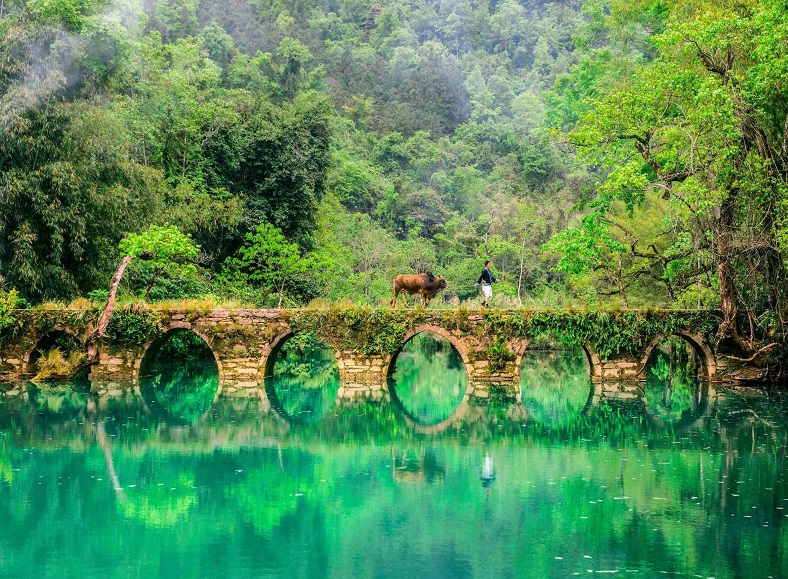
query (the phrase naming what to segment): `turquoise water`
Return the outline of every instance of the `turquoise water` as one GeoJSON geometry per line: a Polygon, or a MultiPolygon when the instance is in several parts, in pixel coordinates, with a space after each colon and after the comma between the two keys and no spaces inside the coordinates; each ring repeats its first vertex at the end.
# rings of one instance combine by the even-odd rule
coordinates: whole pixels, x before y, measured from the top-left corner
{"type": "Polygon", "coordinates": [[[399,391],[417,401],[406,414],[399,404],[345,405],[320,401],[336,396],[333,365],[319,352],[308,365],[310,345],[291,344],[294,352],[278,371],[288,382],[272,386],[283,396],[282,409],[268,411],[260,399],[212,399],[210,367],[154,371],[158,389],[168,412],[152,411],[148,402],[131,392],[116,399],[90,392],[90,385],[10,385],[14,393],[0,396],[0,577],[557,577],[613,573],[629,576],[788,577],[788,487],[786,399],[752,390],[709,391],[672,351],[662,351],[678,376],[666,387],[664,367],[654,360],[651,382],[627,385],[594,395],[581,350],[566,348],[530,355],[524,360],[522,401],[460,405],[451,353],[430,344],[410,358],[428,357],[433,372],[440,359],[446,379],[407,376],[421,365],[400,364],[399,391]],[[436,432],[423,428],[408,415],[422,413],[429,422],[441,418],[445,426],[436,432]],[[312,363],[322,370],[326,395],[305,368],[312,363]],[[309,419],[289,420],[281,411],[298,416],[307,403],[309,419]],[[192,394],[189,404],[178,404],[178,388],[192,394]],[[305,371],[302,395],[294,376],[305,371]],[[188,385],[204,392],[201,403],[188,385]]]}

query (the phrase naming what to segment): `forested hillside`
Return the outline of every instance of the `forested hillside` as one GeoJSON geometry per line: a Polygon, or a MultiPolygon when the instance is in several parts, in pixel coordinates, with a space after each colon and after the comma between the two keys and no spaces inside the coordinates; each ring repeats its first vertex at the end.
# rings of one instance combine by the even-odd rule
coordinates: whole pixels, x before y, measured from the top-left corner
{"type": "Polygon", "coordinates": [[[390,296],[390,279],[397,273],[430,270],[448,279],[444,300],[457,303],[476,298],[475,280],[488,257],[502,280],[496,288],[497,305],[723,307],[731,324],[724,335],[752,355],[760,338],[782,332],[788,159],[788,8],[783,0],[586,0],[390,0],[379,3],[351,0],[5,0],[0,6],[0,271],[5,290],[15,289],[29,302],[103,296],[121,256],[119,244],[128,235],[166,224],[187,235],[177,242],[195,248],[177,261],[137,259],[131,265],[120,292],[153,300],[214,296],[259,305],[300,305],[317,299],[375,304],[390,296]],[[753,327],[744,335],[732,321],[748,313],[753,327]]]}

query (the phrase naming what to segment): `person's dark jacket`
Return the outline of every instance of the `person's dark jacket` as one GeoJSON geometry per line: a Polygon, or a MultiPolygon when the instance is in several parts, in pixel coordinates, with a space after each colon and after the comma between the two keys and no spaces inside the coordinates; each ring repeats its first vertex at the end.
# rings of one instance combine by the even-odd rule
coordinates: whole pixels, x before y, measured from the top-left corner
{"type": "Polygon", "coordinates": [[[492,276],[491,271],[485,268],[482,272],[479,279],[476,283],[479,284],[483,282],[488,284],[497,283],[498,279],[492,276]]]}

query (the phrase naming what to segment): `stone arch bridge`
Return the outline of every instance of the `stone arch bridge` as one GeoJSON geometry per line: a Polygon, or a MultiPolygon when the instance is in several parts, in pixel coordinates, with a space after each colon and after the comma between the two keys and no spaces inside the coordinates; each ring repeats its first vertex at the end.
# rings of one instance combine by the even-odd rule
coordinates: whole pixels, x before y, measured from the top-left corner
{"type": "MultiPolygon", "coordinates": [[[[487,398],[495,388],[515,397],[519,395],[520,366],[524,353],[539,336],[552,335],[581,344],[587,356],[592,380],[600,384],[644,379],[644,368],[650,354],[662,338],[675,334],[691,344],[702,360],[702,371],[711,382],[723,379],[725,371],[711,345],[721,319],[717,311],[650,311],[590,312],[503,310],[401,310],[385,308],[340,307],[323,310],[182,309],[130,309],[115,311],[106,334],[98,345],[99,356],[90,373],[93,380],[137,384],[143,358],[154,343],[174,330],[193,331],[209,345],[219,366],[221,395],[265,395],[264,383],[279,350],[290,336],[302,331],[312,331],[335,352],[340,374],[340,397],[347,399],[382,399],[387,393],[387,377],[392,373],[397,354],[411,337],[422,332],[432,332],[448,339],[461,355],[469,378],[467,397],[487,398]]],[[[38,351],[63,337],[83,347],[98,318],[98,310],[55,310],[34,309],[15,311],[16,330],[3,338],[0,354],[0,371],[6,379],[32,375],[38,351]]]]}

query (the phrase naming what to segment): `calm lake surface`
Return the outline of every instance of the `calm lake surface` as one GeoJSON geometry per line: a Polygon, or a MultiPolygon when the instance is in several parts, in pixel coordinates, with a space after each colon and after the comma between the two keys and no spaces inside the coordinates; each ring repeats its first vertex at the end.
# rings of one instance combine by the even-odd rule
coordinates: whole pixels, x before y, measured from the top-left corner
{"type": "Polygon", "coordinates": [[[648,364],[645,383],[617,385],[602,392],[592,386],[581,349],[547,342],[525,355],[520,398],[500,396],[483,405],[464,400],[467,381],[462,363],[447,342],[421,334],[400,353],[390,380],[391,401],[347,407],[336,400],[340,380],[330,352],[307,338],[285,344],[266,384],[271,407],[261,399],[217,399],[218,376],[211,360],[187,339],[157,346],[155,357],[146,361],[139,391],[92,383],[4,385],[0,398],[0,577],[417,577],[422,578],[561,577],[615,573],[635,577],[788,577],[787,398],[751,390],[715,390],[699,380],[695,355],[680,343],[664,342],[648,364]]]}

